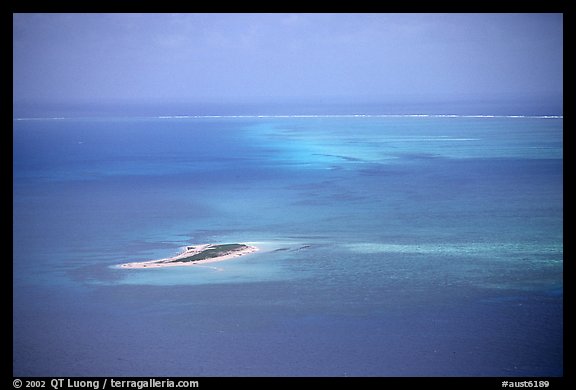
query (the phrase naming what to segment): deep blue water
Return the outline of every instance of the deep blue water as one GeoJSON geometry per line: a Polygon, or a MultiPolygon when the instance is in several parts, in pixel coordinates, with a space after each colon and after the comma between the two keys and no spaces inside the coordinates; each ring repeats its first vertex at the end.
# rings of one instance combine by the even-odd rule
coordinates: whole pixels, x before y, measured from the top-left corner
{"type": "Polygon", "coordinates": [[[562,301],[563,244],[562,119],[537,117],[286,116],[194,117],[135,117],[14,120],[13,221],[14,340],[13,369],[14,376],[204,376],[559,376],[563,374],[562,301]],[[138,270],[114,269],[120,263],[165,257],[177,253],[183,245],[209,242],[255,242],[262,250],[256,254],[208,267],[184,267],[138,270]]]}

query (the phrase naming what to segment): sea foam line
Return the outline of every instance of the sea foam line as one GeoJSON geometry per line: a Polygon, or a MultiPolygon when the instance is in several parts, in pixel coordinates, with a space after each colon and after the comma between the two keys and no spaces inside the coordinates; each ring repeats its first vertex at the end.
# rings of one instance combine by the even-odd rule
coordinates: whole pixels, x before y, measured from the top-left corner
{"type": "Polygon", "coordinates": [[[563,119],[563,116],[559,115],[467,115],[445,114],[318,114],[314,115],[306,114],[296,114],[292,115],[187,115],[159,116],[154,118],[161,119],[177,119],[200,118],[365,118],[380,118],[378,117],[387,118],[417,117],[430,118],[519,118],[542,119],[563,119]]]}
{"type": "MultiPolygon", "coordinates": [[[[315,115],[303,114],[295,114],[293,115],[170,115],[143,117],[134,117],[134,119],[198,119],[221,118],[241,118],[249,119],[262,118],[266,119],[277,118],[510,118],[515,119],[519,118],[534,119],[563,119],[563,115],[467,115],[445,114],[319,114],[315,115]]],[[[20,118],[12,118],[15,121],[62,120],[95,119],[84,117],[24,117],[20,118]]],[[[107,119],[113,119],[116,117],[110,117],[107,119]]]]}

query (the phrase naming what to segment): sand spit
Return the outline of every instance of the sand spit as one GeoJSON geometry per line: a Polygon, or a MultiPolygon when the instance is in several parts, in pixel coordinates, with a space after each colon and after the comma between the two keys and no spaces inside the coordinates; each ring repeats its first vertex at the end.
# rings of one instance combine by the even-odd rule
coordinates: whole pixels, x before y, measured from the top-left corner
{"type": "Polygon", "coordinates": [[[135,262],[120,264],[118,268],[150,268],[200,265],[228,260],[256,252],[258,248],[254,246],[240,243],[232,244],[204,244],[192,246],[186,246],[183,252],[175,256],[169,258],[139,262],[135,262]]]}

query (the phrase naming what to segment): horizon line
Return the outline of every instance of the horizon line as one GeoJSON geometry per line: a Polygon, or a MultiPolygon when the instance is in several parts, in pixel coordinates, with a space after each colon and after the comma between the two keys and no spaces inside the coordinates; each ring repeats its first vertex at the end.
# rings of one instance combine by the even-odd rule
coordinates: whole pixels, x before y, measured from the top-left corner
{"type": "Polygon", "coordinates": [[[245,115],[170,115],[148,116],[89,116],[67,117],[19,117],[13,118],[13,121],[52,120],[102,119],[114,119],[121,118],[144,119],[180,119],[225,118],[320,118],[392,118],[396,117],[431,118],[516,118],[539,119],[563,119],[563,115],[503,115],[481,114],[466,115],[454,114],[289,114],[263,114],[261,115],[251,114],[245,115]]]}

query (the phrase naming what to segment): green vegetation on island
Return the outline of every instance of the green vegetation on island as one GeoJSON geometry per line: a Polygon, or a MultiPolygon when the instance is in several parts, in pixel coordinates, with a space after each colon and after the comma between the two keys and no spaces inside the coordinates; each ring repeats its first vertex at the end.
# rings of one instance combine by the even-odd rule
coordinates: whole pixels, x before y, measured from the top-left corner
{"type": "Polygon", "coordinates": [[[167,263],[190,262],[200,261],[227,255],[248,248],[248,246],[244,244],[222,244],[218,245],[211,245],[206,248],[199,253],[196,253],[187,257],[184,257],[169,261],[164,261],[167,263]]]}
{"type": "Polygon", "coordinates": [[[182,266],[209,263],[232,259],[241,256],[256,252],[258,248],[254,246],[245,244],[233,243],[235,244],[204,244],[192,246],[186,246],[183,252],[175,256],[158,260],[154,260],[121,264],[120,267],[125,268],[149,268],[175,266],[182,266]]]}

